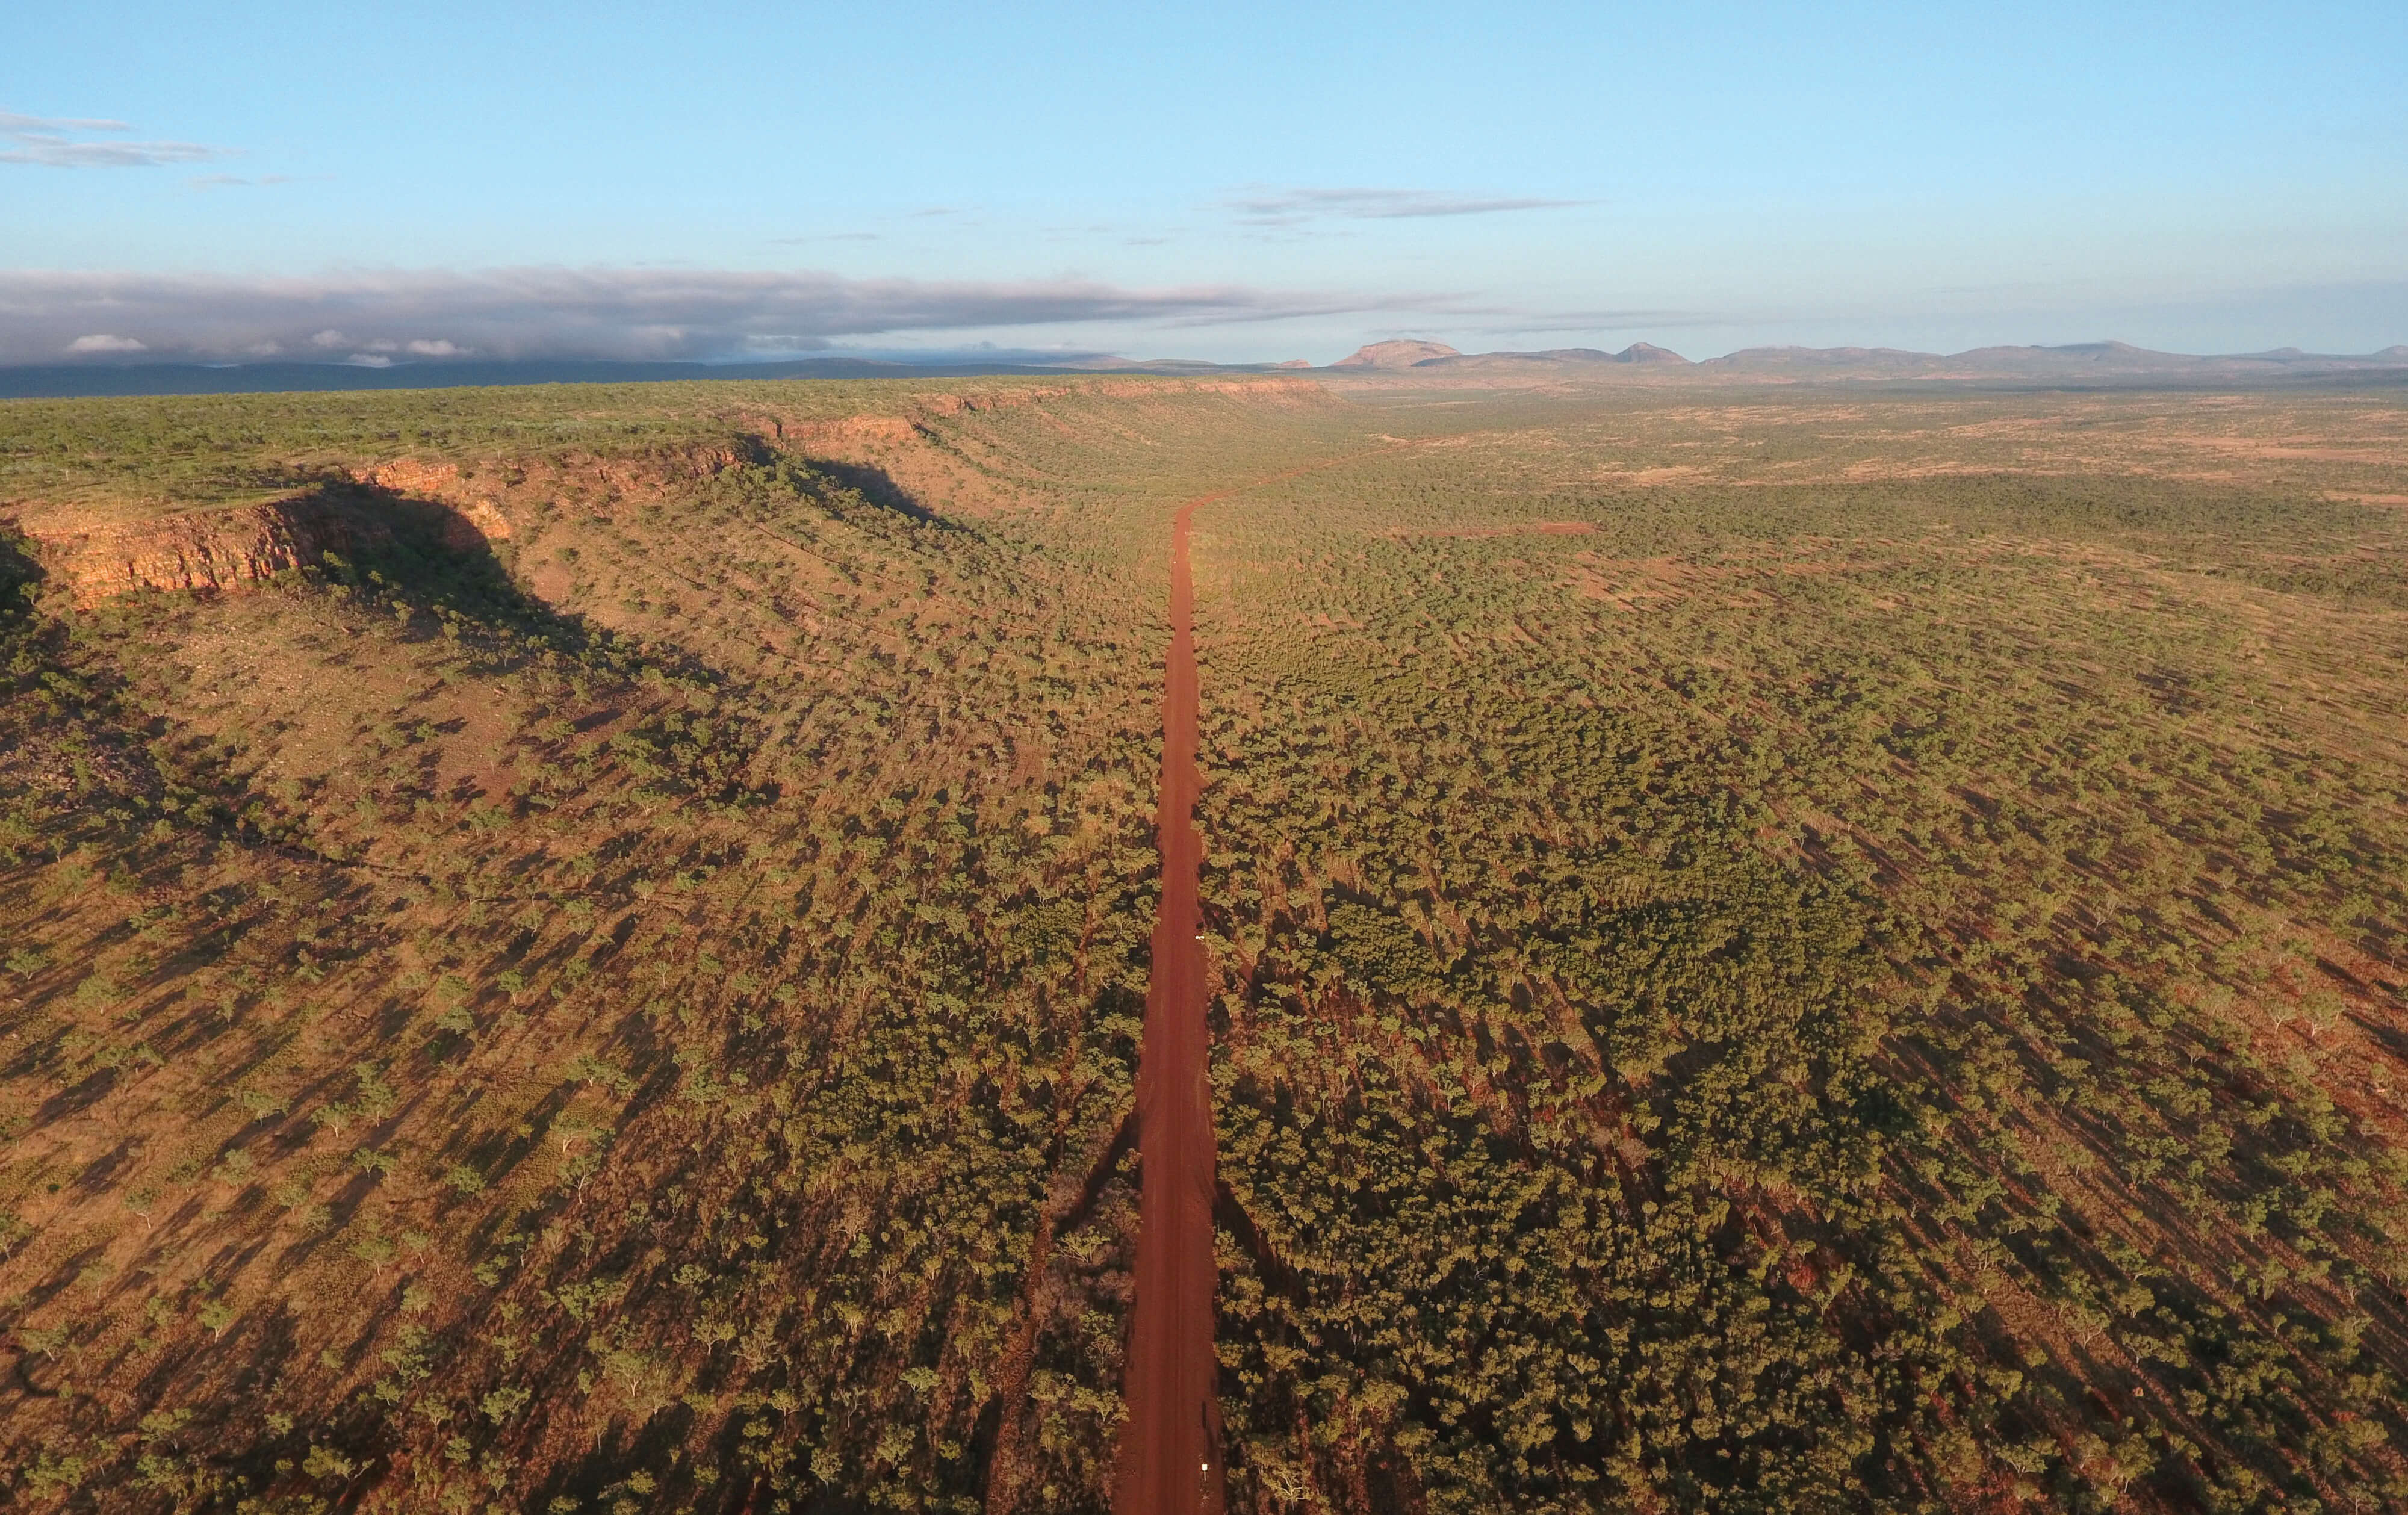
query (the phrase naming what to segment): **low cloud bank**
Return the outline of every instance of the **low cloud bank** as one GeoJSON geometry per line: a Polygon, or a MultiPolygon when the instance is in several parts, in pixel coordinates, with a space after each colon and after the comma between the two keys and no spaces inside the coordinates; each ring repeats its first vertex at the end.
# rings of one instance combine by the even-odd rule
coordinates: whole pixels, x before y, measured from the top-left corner
{"type": "Polygon", "coordinates": [[[708,359],[821,351],[840,338],[1138,321],[1182,326],[1221,325],[1396,308],[1446,309],[1447,300],[1212,285],[1132,290],[1091,281],[960,282],[846,279],[827,273],[536,267],[470,273],[391,272],[313,279],[258,279],[0,270],[0,364],[23,364],[85,360],[231,362],[299,359],[380,364],[421,359],[708,359]]]}

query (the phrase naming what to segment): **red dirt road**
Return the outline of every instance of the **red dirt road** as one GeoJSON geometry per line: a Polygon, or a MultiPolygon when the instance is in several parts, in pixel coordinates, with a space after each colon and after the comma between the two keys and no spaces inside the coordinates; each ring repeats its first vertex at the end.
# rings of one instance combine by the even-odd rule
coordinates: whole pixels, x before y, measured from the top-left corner
{"type": "Polygon", "coordinates": [[[1120,1442],[1114,1502],[1115,1515],[1219,1515],[1225,1500],[1214,1348],[1215,1236],[1212,1209],[1216,1157],[1209,1071],[1206,955],[1201,942],[1198,894],[1201,840],[1192,816],[1198,793],[1198,687],[1191,624],[1193,601],[1188,540],[1192,512],[1222,494],[1184,504],[1173,518],[1169,612],[1171,632],[1166,672],[1163,758],[1157,815],[1162,892],[1152,944],[1152,973],[1137,1092],[1142,1165],[1135,1308],[1123,1388],[1128,1413],[1120,1442]]]}
{"type": "Polygon", "coordinates": [[[1186,502],[1173,516],[1163,755],[1157,814],[1162,891],[1152,943],[1152,971],[1137,1090],[1141,1180],[1133,1317],[1123,1380],[1127,1417],[1122,1429],[1114,1490],[1114,1515],[1222,1515],[1226,1491],[1214,1344],[1216,1149],[1209,1073],[1208,972],[1197,893],[1203,846],[1193,818],[1198,793],[1198,683],[1192,631],[1193,600],[1188,532],[1196,509],[1254,487],[1328,468],[1390,447],[1324,460],[1186,502]]]}

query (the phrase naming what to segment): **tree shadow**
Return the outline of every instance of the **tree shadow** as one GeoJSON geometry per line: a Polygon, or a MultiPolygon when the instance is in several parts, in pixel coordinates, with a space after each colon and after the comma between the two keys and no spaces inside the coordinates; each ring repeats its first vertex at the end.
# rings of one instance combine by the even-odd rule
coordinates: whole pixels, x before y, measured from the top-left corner
{"type": "MultiPolygon", "coordinates": [[[[328,482],[306,500],[342,545],[319,547],[304,554],[303,578],[338,590],[398,621],[404,641],[457,640],[504,673],[555,653],[611,677],[625,678],[651,667],[680,680],[717,689],[729,681],[724,670],[675,642],[645,637],[639,642],[541,599],[516,577],[512,564],[466,513],[448,502],[348,480],[328,482]]],[[[612,717],[624,710],[624,698],[613,701],[612,717]]]]}
{"type": "Polygon", "coordinates": [[[886,471],[876,466],[815,458],[809,461],[810,469],[859,496],[863,501],[879,508],[906,516],[920,523],[950,530],[965,529],[923,503],[886,471]]]}
{"type": "Polygon", "coordinates": [[[505,625],[568,650],[582,650],[595,638],[583,617],[559,610],[525,591],[482,530],[464,512],[447,502],[369,485],[345,482],[328,484],[311,498],[314,505],[350,528],[351,555],[322,548],[311,565],[330,580],[356,590],[380,592],[437,619],[436,627],[422,626],[414,616],[409,628],[413,636],[439,636],[453,617],[505,625]]]}
{"type": "Polygon", "coordinates": [[[29,541],[19,533],[12,520],[0,520],[0,620],[21,616],[32,608],[37,592],[45,577],[42,569],[32,554],[29,541]]]}

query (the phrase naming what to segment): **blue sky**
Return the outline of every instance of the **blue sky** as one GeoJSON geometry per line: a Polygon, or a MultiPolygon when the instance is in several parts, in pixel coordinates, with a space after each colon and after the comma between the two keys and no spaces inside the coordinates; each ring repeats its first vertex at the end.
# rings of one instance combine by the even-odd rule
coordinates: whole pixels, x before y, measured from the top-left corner
{"type": "Polygon", "coordinates": [[[2394,5],[1220,5],[399,4],[84,4],[21,7],[0,24],[0,362],[182,356],[709,355],[995,343],[1236,360],[1330,359],[1370,338],[1423,335],[1469,349],[1658,342],[1697,356],[1763,342],[1932,347],[2114,337],[2183,350],[2368,350],[2408,339],[2408,12],[2394,5]]]}

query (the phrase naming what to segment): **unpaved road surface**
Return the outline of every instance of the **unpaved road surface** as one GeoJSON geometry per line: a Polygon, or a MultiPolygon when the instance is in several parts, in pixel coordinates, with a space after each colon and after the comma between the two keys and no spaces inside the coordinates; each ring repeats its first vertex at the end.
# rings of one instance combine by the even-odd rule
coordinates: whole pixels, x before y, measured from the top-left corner
{"type": "Polygon", "coordinates": [[[1141,1181],[1135,1304],[1123,1380],[1125,1406],[1114,1489],[1114,1515],[1221,1515],[1226,1491],[1214,1344],[1216,1149],[1209,1073],[1208,971],[1197,893],[1203,845],[1193,817],[1198,793],[1198,684],[1192,629],[1194,597],[1188,537],[1195,510],[1255,487],[1314,472],[1404,444],[1392,444],[1305,465],[1189,501],[1173,515],[1163,751],[1157,816],[1162,891],[1153,938],[1150,990],[1137,1088],[1141,1181]]]}
{"type": "Polygon", "coordinates": [[[1198,687],[1192,631],[1193,589],[1187,539],[1195,509],[1225,495],[1210,495],[1184,504],[1174,515],[1162,765],[1157,818],[1162,893],[1153,936],[1151,982],[1137,1089],[1142,1165],[1135,1308],[1123,1388],[1128,1414],[1122,1432],[1114,1499],[1115,1515],[1217,1515],[1223,1506],[1224,1480],[1213,1339],[1216,1271],[1212,1206],[1216,1156],[1209,1074],[1206,963],[1197,897],[1202,840],[1192,817],[1198,793],[1198,687]]]}

